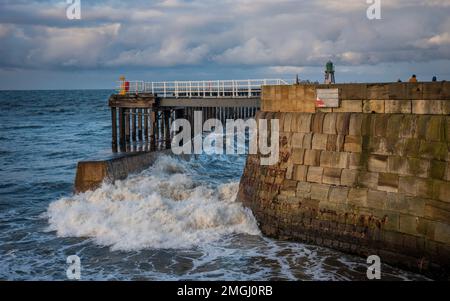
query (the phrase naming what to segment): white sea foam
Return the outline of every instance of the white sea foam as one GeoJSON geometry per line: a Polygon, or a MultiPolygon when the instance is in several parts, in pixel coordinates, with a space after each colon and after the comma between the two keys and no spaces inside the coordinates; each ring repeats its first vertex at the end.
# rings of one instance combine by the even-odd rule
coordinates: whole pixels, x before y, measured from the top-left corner
{"type": "Polygon", "coordinates": [[[236,201],[238,183],[223,184],[215,188],[210,187],[204,183],[197,183],[189,176],[188,163],[168,156],[161,156],[151,168],[140,174],[114,184],[104,183],[100,189],[60,199],[50,204],[47,213],[51,230],[57,231],[59,237],[91,237],[99,244],[109,246],[115,250],[137,250],[147,248],[188,248],[219,240],[223,236],[233,233],[244,233],[254,235],[259,235],[257,224],[251,212],[236,201]]]}

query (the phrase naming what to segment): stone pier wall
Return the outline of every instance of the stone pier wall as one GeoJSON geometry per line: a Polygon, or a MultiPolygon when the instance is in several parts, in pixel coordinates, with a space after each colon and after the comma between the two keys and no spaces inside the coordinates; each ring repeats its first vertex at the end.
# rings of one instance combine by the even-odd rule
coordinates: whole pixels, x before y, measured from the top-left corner
{"type": "Polygon", "coordinates": [[[238,198],[253,211],[263,233],[276,238],[300,241],[324,246],[363,256],[378,254],[383,262],[426,273],[436,278],[447,278],[450,273],[450,115],[450,85],[446,83],[396,84],[371,84],[333,85],[332,88],[339,88],[339,108],[315,108],[316,89],[329,87],[324,85],[302,85],[279,87],[267,87],[263,88],[262,109],[257,115],[257,119],[280,119],[280,158],[278,164],[271,166],[260,166],[260,155],[249,155],[241,182],[238,198]]]}

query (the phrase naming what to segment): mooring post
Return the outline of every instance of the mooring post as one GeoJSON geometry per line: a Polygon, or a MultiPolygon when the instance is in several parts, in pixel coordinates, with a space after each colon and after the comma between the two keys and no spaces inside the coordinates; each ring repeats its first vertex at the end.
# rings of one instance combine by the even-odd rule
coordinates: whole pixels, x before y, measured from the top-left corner
{"type": "Polygon", "coordinates": [[[170,148],[171,141],[170,136],[170,110],[165,110],[164,113],[164,120],[165,126],[164,124],[165,134],[165,148],[168,149],[170,148]]]}
{"type": "Polygon", "coordinates": [[[149,136],[148,126],[149,120],[148,116],[149,112],[149,110],[147,109],[143,109],[144,119],[144,131],[145,141],[148,142],[149,136]]]}
{"type": "Polygon", "coordinates": [[[128,108],[126,108],[125,111],[125,136],[126,144],[129,144],[130,142],[130,112],[128,108]]]}
{"type": "Polygon", "coordinates": [[[142,113],[143,109],[139,109],[141,108],[137,109],[138,119],[138,137],[139,141],[143,142],[143,138],[142,123],[142,113]]]}
{"type": "Polygon", "coordinates": [[[113,152],[117,152],[117,116],[116,107],[111,107],[111,112],[112,130],[112,150],[113,152]]]}
{"type": "Polygon", "coordinates": [[[131,113],[132,115],[132,139],[135,143],[137,135],[136,134],[136,109],[132,109],[131,113]]]}

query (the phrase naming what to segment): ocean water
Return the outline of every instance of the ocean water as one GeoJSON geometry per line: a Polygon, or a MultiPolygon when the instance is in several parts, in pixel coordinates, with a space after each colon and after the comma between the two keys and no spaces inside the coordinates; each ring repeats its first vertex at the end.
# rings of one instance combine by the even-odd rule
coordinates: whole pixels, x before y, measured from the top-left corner
{"type": "MultiPolygon", "coordinates": [[[[364,259],[317,246],[273,240],[262,236],[251,211],[235,201],[238,185],[245,161],[245,156],[198,156],[187,161],[162,154],[150,169],[113,184],[106,183],[95,191],[74,195],[72,191],[77,161],[110,156],[110,115],[106,101],[113,91],[105,90],[86,91],[0,91],[0,279],[13,280],[66,280],[66,257],[77,254],[81,260],[81,280],[365,280],[368,265],[364,259]]],[[[382,280],[415,280],[426,278],[382,264],[382,280]]]]}

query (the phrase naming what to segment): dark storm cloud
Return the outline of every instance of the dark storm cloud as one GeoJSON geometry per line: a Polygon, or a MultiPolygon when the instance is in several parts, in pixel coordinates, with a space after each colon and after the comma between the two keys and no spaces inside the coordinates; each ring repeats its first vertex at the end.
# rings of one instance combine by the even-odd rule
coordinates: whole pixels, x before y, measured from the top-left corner
{"type": "Polygon", "coordinates": [[[332,59],[339,65],[356,66],[406,62],[446,61],[450,59],[450,2],[446,0],[382,0],[382,20],[369,21],[366,17],[366,0],[343,1],[339,0],[298,1],[286,0],[235,0],[213,1],[204,0],[126,1],[92,1],[82,0],[82,20],[67,20],[65,12],[66,0],[55,1],[0,1],[0,68],[63,70],[70,69],[158,68],[190,66],[200,69],[213,66],[249,66],[278,72],[293,71],[310,66],[322,66],[325,60],[332,59]]]}

